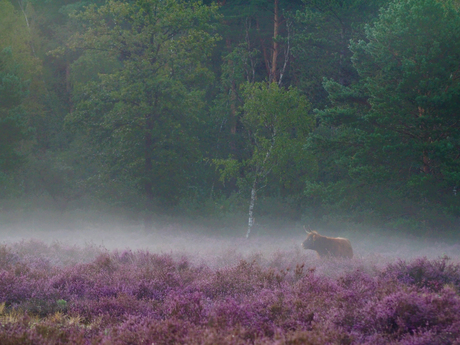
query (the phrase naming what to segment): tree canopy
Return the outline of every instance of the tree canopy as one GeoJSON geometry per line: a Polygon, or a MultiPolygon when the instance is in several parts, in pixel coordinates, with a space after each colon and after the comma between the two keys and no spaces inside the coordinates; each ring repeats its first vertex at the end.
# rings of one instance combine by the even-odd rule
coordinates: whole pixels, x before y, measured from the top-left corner
{"type": "Polygon", "coordinates": [[[306,222],[326,222],[332,218],[427,233],[454,227],[460,215],[460,205],[456,194],[459,187],[460,21],[458,0],[361,0],[247,1],[129,0],[49,0],[0,0],[0,163],[2,197],[50,197],[62,213],[80,199],[87,198],[131,209],[149,225],[153,214],[174,211],[222,217],[227,212],[249,215],[248,235],[257,214],[306,222]]]}
{"type": "MultiPolygon", "coordinates": [[[[334,183],[343,190],[343,180],[348,181],[345,189],[351,191],[349,195],[368,196],[349,203],[355,207],[363,206],[366,198],[370,203],[368,207],[377,208],[382,205],[380,198],[391,200],[409,200],[428,207],[433,203],[446,207],[453,211],[458,208],[454,190],[458,184],[458,104],[460,92],[458,74],[460,46],[452,43],[458,41],[460,18],[456,9],[449,3],[434,1],[408,1],[394,2],[382,11],[375,24],[366,26],[366,40],[351,41],[352,61],[360,79],[349,87],[331,79],[324,81],[324,86],[333,105],[318,112],[321,123],[321,129],[316,136],[311,138],[312,148],[336,161],[335,176],[323,181],[331,188],[334,183]],[[337,167],[343,171],[339,175],[337,167]]],[[[385,213],[391,209],[379,209],[385,213]]]]}

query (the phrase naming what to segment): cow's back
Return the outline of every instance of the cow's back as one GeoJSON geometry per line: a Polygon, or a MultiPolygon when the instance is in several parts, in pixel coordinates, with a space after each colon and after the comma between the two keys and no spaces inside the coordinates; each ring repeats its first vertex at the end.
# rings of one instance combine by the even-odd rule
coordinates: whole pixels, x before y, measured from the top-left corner
{"type": "Polygon", "coordinates": [[[335,238],[331,237],[323,236],[319,234],[315,231],[307,232],[308,234],[306,240],[302,243],[302,247],[305,249],[315,250],[321,258],[326,257],[330,257],[353,258],[353,250],[350,242],[348,239],[339,237],[335,238]]]}
{"type": "Polygon", "coordinates": [[[323,237],[326,239],[322,241],[322,248],[317,252],[321,256],[327,256],[347,258],[353,258],[353,251],[351,243],[348,239],[344,238],[340,238],[323,237]]]}
{"type": "Polygon", "coordinates": [[[353,250],[351,244],[351,243],[348,239],[339,237],[334,239],[336,244],[335,249],[335,256],[348,258],[352,258],[353,256],[353,250]]]}

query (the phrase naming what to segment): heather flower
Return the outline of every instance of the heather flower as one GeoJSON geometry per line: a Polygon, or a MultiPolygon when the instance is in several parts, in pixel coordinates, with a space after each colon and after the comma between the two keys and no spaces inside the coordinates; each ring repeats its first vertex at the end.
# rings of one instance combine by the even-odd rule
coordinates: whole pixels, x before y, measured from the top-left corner
{"type": "Polygon", "coordinates": [[[27,253],[33,242],[23,242],[0,248],[0,344],[177,344],[370,344],[455,344],[460,338],[459,263],[445,257],[436,259],[418,258],[413,260],[384,263],[374,257],[358,257],[351,260],[318,260],[301,252],[276,252],[272,257],[255,253],[242,258],[237,253],[224,264],[205,263],[187,255],[161,254],[140,250],[90,251],[94,254],[90,260],[84,254],[87,249],[67,248],[73,253],[65,254],[66,246],[59,244],[46,245],[38,243],[36,253],[27,253]],[[58,259],[63,251],[65,260],[58,259]]]}
{"type": "Polygon", "coordinates": [[[418,258],[411,262],[407,263],[406,261],[400,260],[394,264],[390,264],[385,271],[385,274],[393,275],[402,282],[411,285],[415,285],[419,287],[425,287],[432,291],[439,291],[446,285],[451,285],[457,289],[460,289],[460,265],[450,262],[452,260],[448,257],[444,256],[434,260],[428,260],[426,257],[422,258],[418,258]]]}

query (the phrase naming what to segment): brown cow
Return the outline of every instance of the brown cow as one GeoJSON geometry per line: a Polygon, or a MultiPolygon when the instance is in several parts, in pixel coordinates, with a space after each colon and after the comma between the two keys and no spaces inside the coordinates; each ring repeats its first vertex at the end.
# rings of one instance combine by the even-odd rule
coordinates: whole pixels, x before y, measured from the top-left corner
{"type": "Polygon", "coordinates": [[[351,259],[353,256],[353,250],[350,241],[347,239],[338,237],[336,238],[319,235],[316,231],[307,232],[307,237],[302,244],[303,249],[310,249],[316,251],[320,258],[328,257],[349,258],[351,259]]]}

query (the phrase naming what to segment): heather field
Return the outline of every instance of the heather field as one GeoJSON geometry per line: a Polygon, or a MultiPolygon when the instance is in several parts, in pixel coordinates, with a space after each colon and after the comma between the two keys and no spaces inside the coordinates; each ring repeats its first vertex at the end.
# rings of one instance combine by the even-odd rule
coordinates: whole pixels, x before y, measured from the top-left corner
{"type": "Polygon", "coordinates": [[[240,236],[208,234],[174,224],[148,233],[134,226],[113,226],[107,228],[55,229],[47,231],[43,229],[3,227],[0,251],[0,344],[315,344],[460,344],[460,246],[454,243],[436,242],[352,232],[337,234],[351,238],[356,256],[351,260],[319,260],[313,252],[302,250],[300,246],[304,233],[292,231],[283,236],[261,234],[247,240],[240,236]]]}

